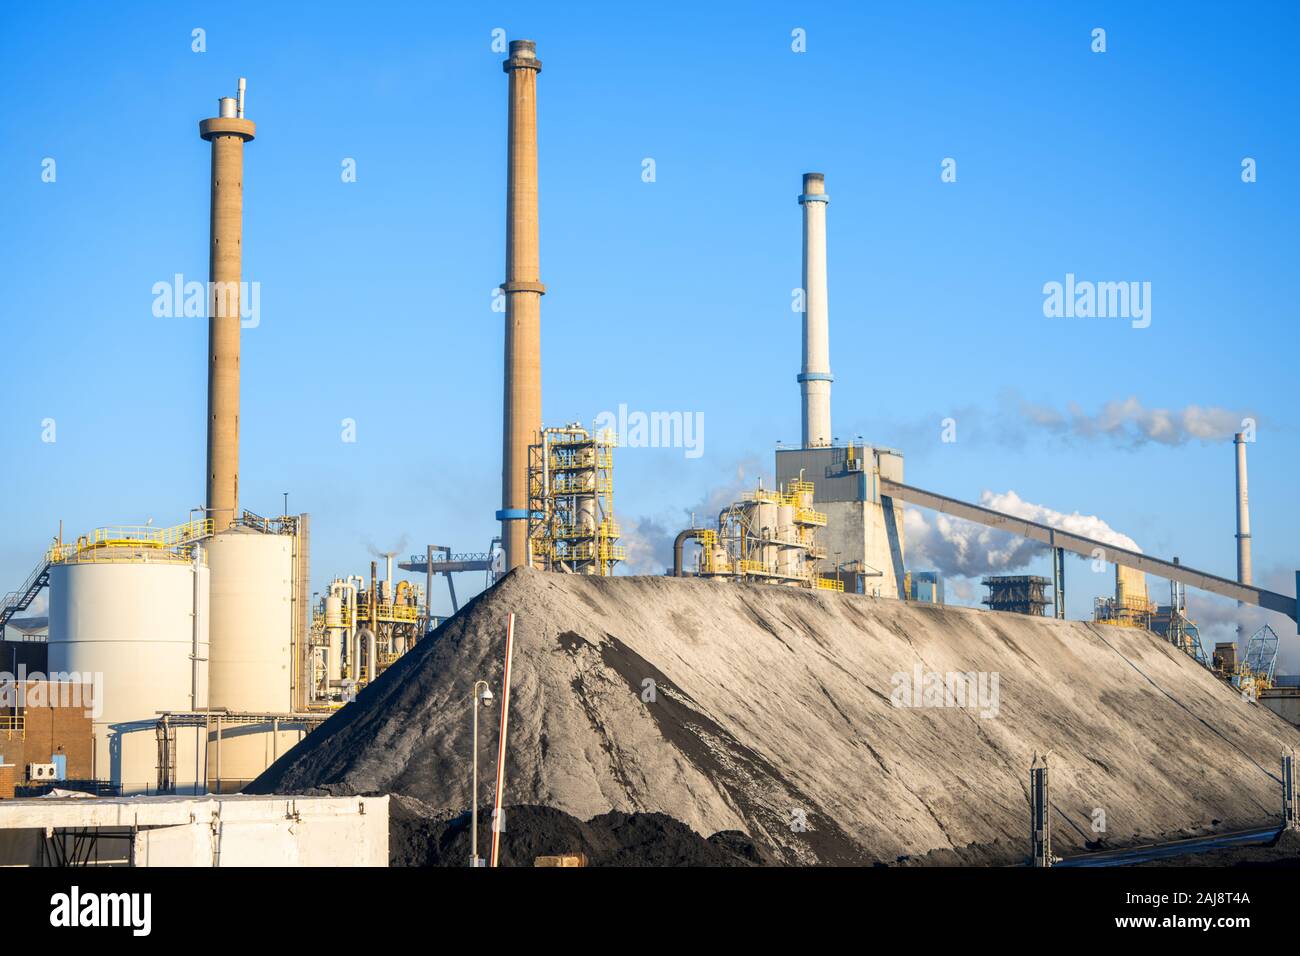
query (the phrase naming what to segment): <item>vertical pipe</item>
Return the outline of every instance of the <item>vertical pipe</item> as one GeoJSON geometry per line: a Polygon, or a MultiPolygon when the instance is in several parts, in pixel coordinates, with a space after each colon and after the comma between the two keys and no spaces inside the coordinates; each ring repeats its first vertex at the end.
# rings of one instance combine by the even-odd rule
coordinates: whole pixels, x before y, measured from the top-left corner
{"type": "Polygon", "coordinates": [[[499,737],[496,782],[492,823],[491,867],[497,867],[499,858],[499,840],[502,824],[502,811],[506,756],[512,656],[515,622],[515,615],[511,612],[508,616],[501,698],[501,719],[499,737]]]}
{"type": "Polygon", "coordinates": [[[833,378],[829,364],[826,238],[826,209],[830,198],[825,194],[824,174],[807,172],[803,178],[803,192],[797,199],[803,207],[803,284],[804,296],[802,369],[796,380],[800,383],[802,402],[802,444],[804,448],[829,446],[832,442],[830,415],[830,395],[833,378]]]}
{"type": "Polygon", "coordinates": [[[527,563],[528,492],[527,483],[528,449],[541,427],[540,300],[546,289],[540,280],[538,222],[536,80],[541,68],[532,40],[511,41],[503,69],[508,75],[508,147],[506,279],[502,286],[506,299],[505,336],[502,509],[495,515],[501,522],[506,571],[527,563]]]}
{"type": "Polygon", "coordinates": [[[206,506],[218,533],[228,528],[237,518],[240,349],[240,285],[242,269],[242,181],[244,144],[255,137],[255,123],[236,115],[235,99],[227,97],[220,100],[219,116],[199,122],[200,137],[211,143],[208,392],[206,506]]]}
{"type": "Polygon", "coordinates": [[[426,555],[426,590],[425,599],[426,607],[425,614],[424,633],[427,634],[431,629],[432,616],[431,607],[431,601],[434,575],[432,566],[433,546],[427,544],[426,555]]]}

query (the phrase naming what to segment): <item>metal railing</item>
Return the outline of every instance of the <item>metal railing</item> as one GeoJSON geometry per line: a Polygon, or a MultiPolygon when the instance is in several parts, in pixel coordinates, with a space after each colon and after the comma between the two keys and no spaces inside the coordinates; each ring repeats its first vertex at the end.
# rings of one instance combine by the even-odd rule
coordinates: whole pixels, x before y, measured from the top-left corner
{"type": "Polygon", "coordinates": [[[147,553],[170,554],[188,559],[190,555],[181,553],[197,540],[212,535],[214,522],[210,519],[201,519],[166,528],[147,526],[110,526],[99,528],[77,538],[75,542],[50,546],[46,559],[52,564],[76,561],[130,561],[147,553]]]}

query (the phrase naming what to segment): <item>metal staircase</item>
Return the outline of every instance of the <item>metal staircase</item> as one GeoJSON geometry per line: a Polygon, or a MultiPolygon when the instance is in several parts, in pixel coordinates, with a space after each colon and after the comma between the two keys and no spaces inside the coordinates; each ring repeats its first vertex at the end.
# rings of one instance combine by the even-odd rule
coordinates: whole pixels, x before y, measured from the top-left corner
{"type": "Polygon", "coordinates": [[[41,561],[22,586],[17,590],[5,595],[0,606],[0,635],[9,620],[19,613],[27,609],[38,594],[48,583],[51,563],[48,556],[42,556],[41,561]]]}

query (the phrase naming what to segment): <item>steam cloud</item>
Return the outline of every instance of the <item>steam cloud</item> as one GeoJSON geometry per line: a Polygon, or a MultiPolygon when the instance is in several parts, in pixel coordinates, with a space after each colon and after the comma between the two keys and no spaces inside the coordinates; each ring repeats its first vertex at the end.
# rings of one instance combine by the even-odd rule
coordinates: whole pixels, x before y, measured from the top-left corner
{"type": "Polygon", "coordinates": [[[680,517],[657,518],[645,516],[634,518],[620,518],[621,532],[620,542],[626,547],[627,558],[622,567],[623,573],[638,574],[661,574],[672,564],[672,544],[677,532],[690,525],[692,515],[697,527],[714,527],[718,513],[756,485],[760,471],[757,458],[748,458],[736,464],[733,478],[711,489],[691,507],[683,509],[680,517]]]}
{"type": "Polygon", "coordinates": [[[1243,420],[1250,416],[1222,408],[1191,405],[1175,410],[1145,407],[1135,396],[1107,402],[1097,414],[1086,414],[1077,403],[1070,403],[1064,414],[1051,407],[1022,400],[1018,404],[1023,418],[1031,425],[1064,437],[1082,440],[1108,440],[1120,446],[1136,447],[1148,443],[1175,446],[1194,441],[1208,443],[1227,440],[1243,428],[1243,420]]]}
{"type": "MultiPolygon", "coordinates": [[[[947,575],[974,577],[1023,569],[1035,558],[1048,552],[1046,545],[975,523],[942,514],[927,515],[914,507],[905,511],[905,530],[909,564],[915,566],[926,564],[947,575]]],[[[1141,550],[1131,538],[1115,530],[1099,517],[1076,512],[1068,514],[1025,501],[1014,490],[999,494],[986,490],[980,495],[980,504],[985,507],[1065,530],[1130,550],[1141,550]]]]}

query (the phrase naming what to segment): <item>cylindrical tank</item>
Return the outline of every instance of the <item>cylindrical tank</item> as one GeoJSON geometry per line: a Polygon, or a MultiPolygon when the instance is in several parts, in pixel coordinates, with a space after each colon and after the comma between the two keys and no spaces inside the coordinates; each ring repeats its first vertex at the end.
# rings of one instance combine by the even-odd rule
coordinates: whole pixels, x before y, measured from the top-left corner
{"type": "MultiPolygon", "coordinates": [[[[754,536],[763,539],[770,539],[777,534],[777,505],[769,501],[759,501],[749,507],[749,517],[751,532],[754,536]]],[[[752,556],[752,560],[761,561],[765,568],[773,568],[777,562],[777,547],[765,542],[752,556]]]]}
{"type": "Polygon", "coordinates": [[[210,576],[210,706],[235,712],[288,713],[291,708],[292,569],[292,539],[289,535],[266,534],[239,527],[210,538],[208,549],[210,576]]]}
{"type": "MultiPolygon", "coordinates": [[[[158,712],[203,709],[208,703],[207,673],[202,662],[197,665],[197,700],[191,699],[195,665],[192,659],[197,628],[198,658],[209,657],[209,569],[182,558],[116,556],[121,560],[105,560],[111,556],[105,550],[94,554],[98,561],[56,563],[50,570],[48,666],[51,674],[84,675],[85,680],[96,682],[93,719],[96,777],[120,787],[123,796],[155,791],[158,784],[158,712]]],[[[183,730],[176,730],[174,778],[179,792],[194,790],[196,741],[183,730]]]]}
{"type": "Polygon", "coordinates": [[[343,638],[345,631],[343,625],[343,606],[341,597],[331,592],[325,599],[326,632],[328,640],[326,668],[329,682],[336,683],[342,679],[341,667],[343,638]]]}
{"type": "MultiPolygon", "coordinates": [[[[235,714],[286,714],[291,711],[292,609],[292,536],[266,533],[239,526],[210,538],[208,548],[211,575],[209,681],[211,706],[235,714]]],[[[272,761],[298,738],[291,730],[272,735],[273,722],[223,717],[218,756],[218,734],[214,727],[208,738],[208,787],[225,792],[237,790],[260,775],[272,761]]]]}

